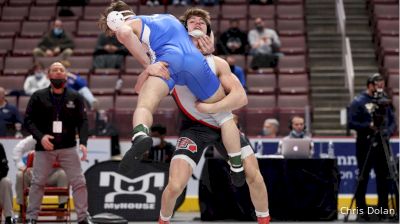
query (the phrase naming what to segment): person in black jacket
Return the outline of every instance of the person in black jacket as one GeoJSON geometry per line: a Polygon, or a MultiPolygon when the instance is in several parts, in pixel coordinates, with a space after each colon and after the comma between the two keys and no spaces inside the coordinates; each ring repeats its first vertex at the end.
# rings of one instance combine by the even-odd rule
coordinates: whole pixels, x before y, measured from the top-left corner
{"type": "MultiPolygon", "coordinates": [[[[0,142],[0,209],[4,210],[3,211],[3,214],[5,218],[5,224],[10,224],[14,222],[12,222],[13,210],[13,206],[12,202],[13,198],[12,191],[12,185],[11,180],[7,178],[8,170],[9,172],[8,162],[3,145],[0,142]]],[[[0,216],[1,218],[1,214],[0,212],[0,216]]]]}
{"type": "Polygon", "coordinates": [[[87,193],[86,182],[82,172],[78,154],[76,150],[76,134],[79,133],[79,147],[83,154],[81,160],[83,161],[87,160],[87,150],[86,146],[88,137],[88,125],[86,112],[83,97],[73,90],[66,88],[67,73],[65,67],[59,62],[55,62],[49,68],[48,73],[48,77],[51,82],[51,87],[37,91],[33,94],[28,104],[26,111],[25,124],[27,129],[38,143],[35,148],[35,159],[33,165],[33,177],[29,197],[29,202],[27,212],[28,223],[36,223],[36,221],[42,200],[44,187],[46,183],[48,175],[52,168],[53,163],[57,160],[66,173],[73,192],[74,202],[79,224],[83,224],[90,223],[87,211],[87,193]]]}
{"type": "MultiPolygon", "coordinates": [[[[383,77],[378,74],[374,74],[367,79],[367,89],[356,97],[352,102],[349,109],[349,128],[353,129],[357,132],[356,147],[356,154],[358,167],[361,177],[359,177],[359,186],[355,196],[358,209],[364,212],[359,216],[361,220],[369,220],[367,205],[365,199],[370,172],[373,167],[376,174],[376,178],[378,195],[378,207],[381,209],[388,209],[388,183],[387,178],[389,174],[388,165],[384,151],[383,144],[389,144],[389,139],[396,129],[396,125],[393,108],[390,104],[383,108],[382,121],[377,124],[376,113],[377,100],[387,99],[386,95],[383,91],[385,84],[383,77]],[[365,164],[365,171],[361,174],[362,169],[365,164]],[[368,159],[367,155],[370,150],[368,159]]],[[[381,215],[380,219],[386,219],[385,215],[381,215]]]]}
{"type": "Polygon", "coordinates": [[[128,50],[117,40],[115,36],[107,36],[103,33],[101,33],[98,38],[94,54],[93,63],[93,68],[110,68],[119,69],[123,67],[124,58],[128,54],[128,50]]]}

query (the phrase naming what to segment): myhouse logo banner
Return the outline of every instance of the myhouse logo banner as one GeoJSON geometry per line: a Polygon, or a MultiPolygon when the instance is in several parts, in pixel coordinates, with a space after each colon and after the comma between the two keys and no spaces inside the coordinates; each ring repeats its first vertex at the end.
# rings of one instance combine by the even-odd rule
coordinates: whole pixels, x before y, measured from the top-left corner
{"type": "Polygon", "coordinates": [[[111,187],[115,190],[106,194],[104,198],[104,209],[118,210],[121,209],[135,209],[144,210],[155,209],[156,197],[154,193],[149,192],[150,188],[155,188],[162,189],[164,185],[164,181],[165,177],[164,173],[160,172],[149,173],[138,177],[133,179],[124,176],[115,172],[100,172],[100,180],[99,187],[111,187]],[[126,196],[129,195],[138,195],[143,196],[144,199],[143,202],[119,202],[115,200],[116,196],[126,196]]]}
{"type": "Polygon", "coordinates": [[[121,216],[130,221],[157,221],[161,206],[161,197],[168,180],[168,164],[144,162],[137,160],[133,160],[131,169],[125,173],[118,173],[119,161],[107,161],[98,163],[89,168],[85,173],[88,192],[89,213],[94,215],[106,212],[121,216]]]}

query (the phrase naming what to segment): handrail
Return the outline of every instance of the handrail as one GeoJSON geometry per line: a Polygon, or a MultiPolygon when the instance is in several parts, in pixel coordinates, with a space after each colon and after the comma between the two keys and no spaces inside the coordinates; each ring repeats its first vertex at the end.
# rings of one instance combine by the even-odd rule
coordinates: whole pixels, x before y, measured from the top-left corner
{"type": "Polygon", "coordinates": [[[350,40],[347,36],[346,29],[346,16],[344,8],[343,0],[336,0],[336,8],[337,26],[337,31],[341,34],[342,50],[342,57],[343,61],[342,63],[344,67],[345,71],[345,87],[348,89],[349,93],[349,98],[350,102],[353,99],[354,95],[354,68],[351,50],[350,40]]]}

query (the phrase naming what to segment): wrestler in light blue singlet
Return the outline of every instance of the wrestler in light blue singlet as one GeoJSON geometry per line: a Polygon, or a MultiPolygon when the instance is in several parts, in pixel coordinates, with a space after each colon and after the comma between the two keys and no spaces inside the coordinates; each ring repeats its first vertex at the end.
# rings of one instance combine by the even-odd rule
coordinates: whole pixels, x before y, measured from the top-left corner
{"type": "Polygon", "coordinates": [[[165,80],[171,91],[175,85],[186,85],[199,100],[205,100],[214,95],[220,84],[219,80],[210,68],[205,58],[193,44],[185,28],[174,16],[167,14],[156,14],[149,16],[133,16],[128,19],[140,18],[142,22],[142,30],[140,40],[148,46],[152,59],[152,63],[160,61],[168,63],[168,67],[171,77],[169,80],[165,80]]]}

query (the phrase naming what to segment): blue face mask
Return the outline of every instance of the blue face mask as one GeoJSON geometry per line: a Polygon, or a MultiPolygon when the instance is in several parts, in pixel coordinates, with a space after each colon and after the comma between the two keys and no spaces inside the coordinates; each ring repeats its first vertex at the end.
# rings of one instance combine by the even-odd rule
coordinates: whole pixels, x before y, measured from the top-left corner
{"type": "Polygon", "coordinates": [[[53,31],[53,33],[57,36],[61,35],[63,33],[63,29],[59,28],[54,28],[53,31]]]}

